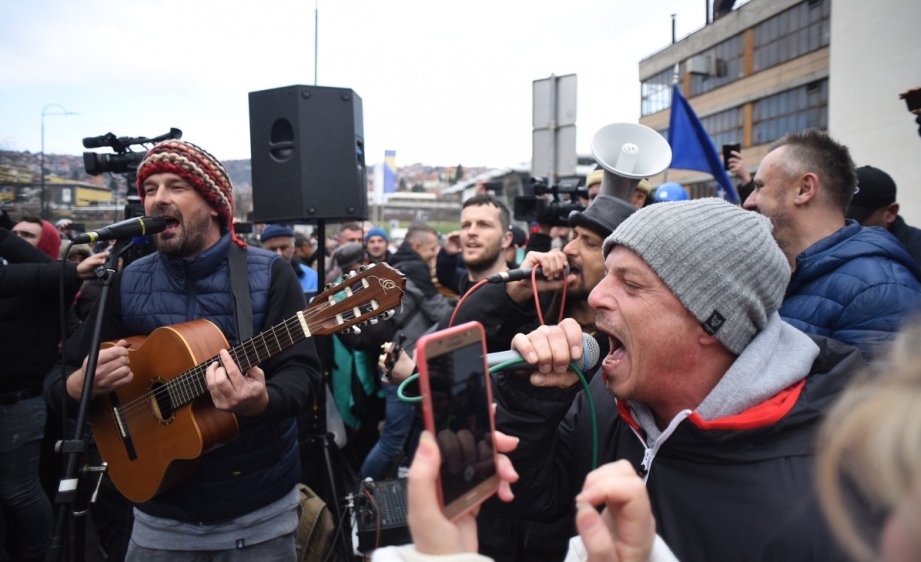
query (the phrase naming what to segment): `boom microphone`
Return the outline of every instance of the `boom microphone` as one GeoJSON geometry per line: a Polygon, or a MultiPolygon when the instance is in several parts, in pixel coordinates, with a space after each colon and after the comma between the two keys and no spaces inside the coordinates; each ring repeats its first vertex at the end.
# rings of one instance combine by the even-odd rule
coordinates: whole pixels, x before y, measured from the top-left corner
{"type": "MultiPolygon", "coordinates": [[[[530,278],[534,268],[530,267],[510,270],[492,275],[487,278],[488,283],[506,283],[530,278]]],[[[540,266],[536,267],[538,271],[537,278],[546,279],[540,266]]],[[[564,270],[564,276],[569,274],[569,269],[567,266],[564,270]]]]}
{"type": "Polygon", "coordinates": [[[145,216],[128,219],[100,229],[82,234],[73,238],[73,244],[94,243],[98,241],[105,241],[115,239],[126,239],[158,233],[164,231],[167,225],[167,219],[161,216],[145,216]]]}
{"type": "MultiPolygon", "coordinates": [[[[584,372],[592,369],[598,364],[600,353],[599,345],[596,339],[587,333],[583,333],[583,352],[581,358],[573,361],[580,370],[584,372]]],[[[489,369],[508,361],[525,361],[520,353],[514,350],[500,352],[490,353],[486,356],[487,364],[489,369]]],[[[526,363],[516,369],[526,370],[530,368],[536,369],[537,365],[526,363]]]]}

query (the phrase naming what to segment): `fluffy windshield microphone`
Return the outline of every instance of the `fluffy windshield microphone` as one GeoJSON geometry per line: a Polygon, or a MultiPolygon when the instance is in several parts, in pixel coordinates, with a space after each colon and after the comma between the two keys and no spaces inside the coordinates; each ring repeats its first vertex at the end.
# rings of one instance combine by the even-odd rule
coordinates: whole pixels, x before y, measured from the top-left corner
{"type": "MultiPolygon", "coordinates": [[[[586,372],[592,369],[597,365],[600,358],[600,348],[596,339],[587,333],[583,333],[583,350],[582,357],[574,362],[580,371],[586,372]]],[[[520,353],[514,350],[498,352],[488,354],[486,358],[488,366],[491,369],[496,366],[509,361],[525,361],[520,353]]],[[[515,369],[527,370],[529,368],[537,369],[536,365],[526,363],[522,366],[516,366],[515,369]]]]}

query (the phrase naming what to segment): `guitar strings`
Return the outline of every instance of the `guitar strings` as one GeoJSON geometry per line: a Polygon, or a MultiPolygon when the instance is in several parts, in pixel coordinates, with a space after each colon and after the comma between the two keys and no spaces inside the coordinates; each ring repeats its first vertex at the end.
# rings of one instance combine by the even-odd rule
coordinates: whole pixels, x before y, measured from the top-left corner
{"type": "MultiPolygon", "coordinates": [[[[181,403],[177,405],[170,399],[173,411],[193,401],[208,390],[204,378],[208,365],[219,361],[219,356],[215,356],[201,364],[159,385],[154,389],[122,405],[118,409],[120,416],[125,422],[138,420],[138,413],[143,414],[140,419],[146,419],[152,397],[159,403],[170,396],[170,391],[175,389],[181,403]]],[[[298,316],[294,316],[266,330],[230,349],[231,356],[242,372],[261,362],[260,350],[265,350],[268,357],[306,337],[300,329],[298,316]],[[287,346],[281,346],[275,330],[282,326],[289,342],[287,346]],[[274,345],[267,345],[265,335],[272,333],[274,345]],[[251,361],[247,345],[255,355],[257,361],[251,361]],[[292,327],[300,336],[296,341],[292,335],[292,327]],[[257,349],[256,340],[261,340],[261,344],[257,349]],[[243,362],[237,349],[243,353],[243,362]]],[[[341,315],[345,324],[376,310],[369,301],[343,311],[341,315]],[[373,307],[369,310],[362,311],[363,305],[373,307]],[[360,315],[354,315],[354,307],[359,309],[360,315]]],[[[304,312],[305,320],[312,319],[340,302],[330,303],[328,299],[323,299],[304,312]]],[[[351,287],[353,296],[359,294],[368,288],[362,283],[354,283],[351,287]]],[[[387,280],[389,287],[378,276],[365,276],[376,279],[385,288],[396,288],[403,292],[394,282],[387,280]]],[[[311,333],[331,319],[327,317],[325,321],[313,324],[308,321],[308,328],[311,333]]],[[[347,287],[343,287],[341,283],[329,297],[346,291],[347,287]]],[[[151,411],[151,417],[160,423],[151,411]]],[[[362,281],[362,277],[354,281],[362,281]]]]}

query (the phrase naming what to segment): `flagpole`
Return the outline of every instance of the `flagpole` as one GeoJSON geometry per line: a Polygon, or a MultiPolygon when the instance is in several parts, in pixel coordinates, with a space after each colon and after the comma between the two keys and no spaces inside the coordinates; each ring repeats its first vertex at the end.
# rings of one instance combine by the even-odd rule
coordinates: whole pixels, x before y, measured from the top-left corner
{"type": "MultiPolygon", "coordinates": [[[[672,44],[676,44],[676,13],[671,14],[672,32],[672,44]]],[[[676,62],[673,71],[673,86],[677,85],[679,78],[679,62],[676,62]]],[[[669,168],[666,168],[663,173],[663,183],[668,182],[668,174],[669,168]]],[[[674,107],[674,100],[673,98],[670,112],[674,107]]]]}
{"type": "MultiPolygon", "coordinates": [[[[674,91],[674,87],[678,85],[679,77],[679,64],[677,61],[674,66],[673,73],[673,86],[672,91],[674,91]]],[[[666,168],[663,173],[663,183],[668,182],[668,176],[669,168],[666,168]]],[[[674,111],[674,97],[673,97],[670,109],[670,111],[674,111]]],[[[674,24],[674,13],[673,16],[672,14],[674,24]]],[[[673,26],[673,35],[674,33],[674,25],[673,26]]],[[[673,36],[673,43],[674,41],[674,34],[673,36]]]]}

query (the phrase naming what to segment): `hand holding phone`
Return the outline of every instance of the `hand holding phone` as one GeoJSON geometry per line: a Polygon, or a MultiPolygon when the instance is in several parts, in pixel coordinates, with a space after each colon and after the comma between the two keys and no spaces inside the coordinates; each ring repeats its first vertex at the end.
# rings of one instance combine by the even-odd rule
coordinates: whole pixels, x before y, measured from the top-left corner
{"type": "Polygon", "coordinates": [[[741,143],[734,143],[732,144],[726,144],[722,145],[723,158],[724,162],[724,169],[728,171],[730,168],[729,161],[733,156],[732,151],[739,152],[741,151],[741,143]]]}
{"type": "Polygon", "coordinates": [[[900,98],[905,100],[909,112],[916,114],[921,114],[921,88],[913,88],[900,94],[900,98]]]}
{"type": "Polygon", "coordinates": [[[491,389],[486,360],[485,332],[479,322],[470,322],[455,327],[425,335],[418,340],[416,347],[423,411],[426,427],[437,439],[442,460],[438,481],[438,493],[443,512],[448,519],[455,521],[487,499],[497,491],[500,481],[497,469],[497,455],[491,389]]]}

